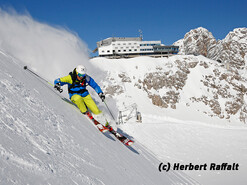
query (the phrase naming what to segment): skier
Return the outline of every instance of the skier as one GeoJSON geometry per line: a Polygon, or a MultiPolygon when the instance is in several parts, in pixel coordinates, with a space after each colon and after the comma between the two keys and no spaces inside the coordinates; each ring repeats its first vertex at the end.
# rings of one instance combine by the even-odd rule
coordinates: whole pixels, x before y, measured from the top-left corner
{"type": "Polygon", "coordinates": [[[86,69],[83,65],[79,65],[71,72],[67,76],[59,78],[54,81],[54,88],[61,92],[61,86],[65,85],[66,83],[68,86],[68,90],[69,96],[72,102],[75,103],[80,110],[83,114],[90,114],[88,109],[90,109],[93,114],[98,115],[102,115],[99,117],[103,117],[102,112],[97,106],[86,88],[88,85],[92,87],[98,94],[102,101],[104,102],[105,98],[105,96],[103,92],[99,86],[94,80],[93,78],[86,74],[86,69]]]}

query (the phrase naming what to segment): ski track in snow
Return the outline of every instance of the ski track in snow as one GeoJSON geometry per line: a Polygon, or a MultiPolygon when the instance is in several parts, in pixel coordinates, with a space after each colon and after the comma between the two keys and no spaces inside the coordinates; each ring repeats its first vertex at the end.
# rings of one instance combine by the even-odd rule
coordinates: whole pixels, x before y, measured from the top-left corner
{"type": "MultiPolygon", "coordinates": [[[[8,137],[8,132],[18,134],[18,138],[33,145],[33,147],[45,154],[49,154],[50,149],[48,146],[49,143],[48,138],[46,138],[40,134],[35,132],[24,123],[31,121],[26,119],[34,116],[33,120],[40,119],[44,106],[41,101],[32,97],[29,92],[25,90],[24,85],[19,81],[15,79],[9,74],[3,74],[9,77],[12,81],[5,79],[0,82],[0,86],[6,90],[2,92],[0,99],[0,104],[2,108],[1,111],[1,126],[6,133],[8,139],[11,140],[13,139],[8,137]],[[24,99],[25,105],[20,107],[19,101],[24,99]],[[8,98],[10,93],[16,96],[12,98],[8,98]],[[34,113],[32,112],[41,113],[36,115],[31,115],[34,113]]],[[[41,164],[36,164],[34,159],[32,162],[25,160],[25,158],[20,157],[12,151],[8,151],[1,146],[1,155],[5,158],[25,168],[36,171],[42,171],[46,168],[51,171],[50,167],[43,167],[43,170],[41,164]]],[[[49,109],[44,113],[49,115],[49,109]]]]}

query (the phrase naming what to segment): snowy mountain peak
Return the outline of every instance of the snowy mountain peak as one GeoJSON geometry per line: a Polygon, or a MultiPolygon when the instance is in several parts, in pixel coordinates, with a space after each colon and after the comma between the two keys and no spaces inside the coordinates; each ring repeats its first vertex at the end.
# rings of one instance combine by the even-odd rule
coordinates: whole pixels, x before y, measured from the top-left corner
{"type": "Polygon", "coordinates": [[[234,70],[234,68],[239,70],[243,69],[246,65],[245,57],[247,56],[247,28],[236,28],[231,32],[222,40],[217,42],[217,44],[211,47],[211,51],[209,53],[208,57],[213,59],[215,60],[219,60],[225,63],[228,63],[234,70]]]}
{"type": "Polygon", "coordinates": [[[236,69],[242,69],[246,66],[247,50],[247,28],[237,28],[232,31],[222,40],[217,41],[214,37],[211,32],[204,28],[200,27],[192,30],[190,32],[186,33],[183,39],[183,43],[181,41],[173,43],[180,45],[180,54],[184,54],[186,55],[190,54],[197,55],[202,55],[208,58],[219,61],[224,63],[228,63],[231,68],[236,69]]]}
{"type": "Polygon", "coordinates": [[[247,28],[235,28],[233,31],[229,32],[229,33],[224,40],[226,41],[233,40],[237,40],[235,41],[246,43],[247,39],[247,28]]]}
{"type": "Polygon", "coordinates": [[[208,55],[208,51],[210,47],[216,43],[216,39],[213,37],[212,33],[207,30],[207,29],[200,27],[199,28],[191,30],[191,31],[185,34],[184,39],[184,50],[185,54],[201,55],[206,56],[208,55]]]}

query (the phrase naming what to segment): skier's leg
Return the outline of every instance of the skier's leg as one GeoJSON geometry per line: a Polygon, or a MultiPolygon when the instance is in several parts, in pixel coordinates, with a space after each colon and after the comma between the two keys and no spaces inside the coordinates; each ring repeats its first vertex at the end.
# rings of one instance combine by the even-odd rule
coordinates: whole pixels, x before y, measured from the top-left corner
{"type": "Polygon", "coordinates": [[[83,99],[87,107],[91,110],[93,114],[97,115],[103,112],[99,110],[99,109],[90,95],[85,96],[87,97],[83,97],[83,99]]]}
{"type": "Polygon", "coordinates": [[[71,99],[72,102],[75,103],[82,113],[85,113],[87,110],[87,108],[84,102],[84,100],[82,96],[76,94],[72,96],[71,99]]]}
{"type": "Polygon", "coordinates": [[[99,122],[103,124],[106,124],[107,122],[104,115],[102,111],[100,110],[99,109],[90,95],[89,95],[85,97],[83,97],[83,98],[86,105],[91,111],[94,115],[94,118],[99,122]]]}

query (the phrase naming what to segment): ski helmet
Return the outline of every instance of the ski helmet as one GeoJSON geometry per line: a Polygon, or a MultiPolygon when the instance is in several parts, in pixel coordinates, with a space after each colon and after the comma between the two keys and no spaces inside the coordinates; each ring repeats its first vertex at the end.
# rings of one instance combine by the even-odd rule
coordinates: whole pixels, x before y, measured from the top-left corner
{"type": "Polygon", "coordinates": [[[84,77],[86,73],[86,69],[85,66],[81,65],[78,65],[76,68],[76,74],[80,77],[84,77]]]}

